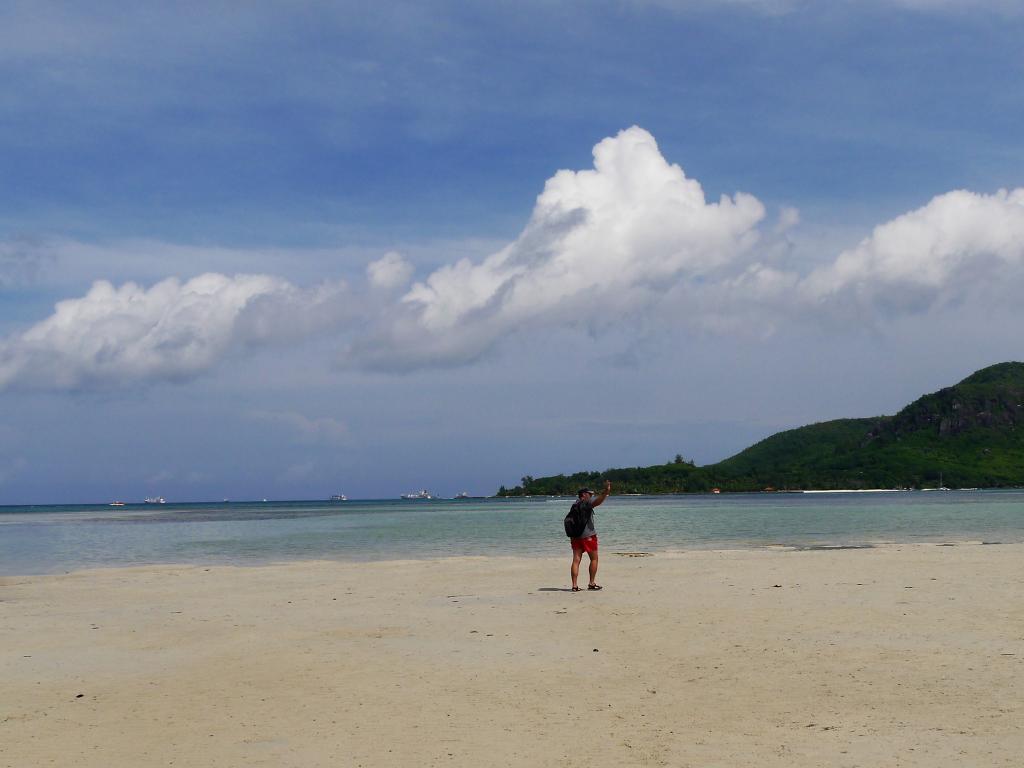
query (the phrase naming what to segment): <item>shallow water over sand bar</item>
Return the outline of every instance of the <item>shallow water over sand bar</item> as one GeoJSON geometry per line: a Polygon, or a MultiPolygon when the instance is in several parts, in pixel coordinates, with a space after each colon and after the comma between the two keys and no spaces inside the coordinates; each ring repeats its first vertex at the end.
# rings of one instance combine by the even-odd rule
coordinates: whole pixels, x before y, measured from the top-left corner
{"type": "MultiPolygon", "coordinates": [[[[498,554],[528,556],[560,554],[566,547],[561,521],[572,500],[563,498],[406,501],[308,501],[198,504],[8,507],[0,508],[0,573],[46,573],[97,567],[164,563],[249,564],[309,559],[376,560],[498,554]]],[[[944,491],[930,492],[798,494],[731,494],[696,496],[612,496],[595,514],[603,551],[666,551],[718,548],[844,546],[890,542],[1024,542],[1024,491],[944,491]]]]}

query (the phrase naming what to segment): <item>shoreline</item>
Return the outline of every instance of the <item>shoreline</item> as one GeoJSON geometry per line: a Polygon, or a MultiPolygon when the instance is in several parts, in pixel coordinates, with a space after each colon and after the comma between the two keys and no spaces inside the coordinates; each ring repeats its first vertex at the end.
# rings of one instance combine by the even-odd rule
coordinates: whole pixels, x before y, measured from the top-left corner
{"type": "Polygon", "coordinates": [[[599,593],[568,592],[568,553],[563,557],[472,557],[364,562],[307,561],[248,567],[185,565],[128,566],[59,574],[0,578],[0,669],[7,694],[0,703],[0,766],[220,765],[568,765],[724,765],[740,768],[876,765],[933,766],[1015,766],[1024,747],[1024,623],[1023,544],[913,544],[865,548],[691,550],[642,556],[602,554],[599,593]]]}
{"type": "MultiPolygon", "coordinates": [[[[405,499],[399,497],[347,498],[342,502],[318,497],[289,499],[182,499],[160,502],[131,501],[118,503],[110,501],[75,501],[7,503],[0,504],[0,515],[14,509],[79,508],[112,508],[133,511],[140,509],[151,509],[155,510],[186,506],[214,506],[219,507],[306,504],[340,504],[355,505],[362,504],[399,503],[405,501],[451,502],[529,499],[576,499],[575,492],[564,494],[501,494],[461,497],[449,497],[435,496],[428,499],[405,499]]],[[[617,492],[613,496],[636,497],[656,497],[770,494],[827,493],[908,493],[941,490],[952,492],[1024,492],[1024,485],[1001,485],[987,486],[981,485],[966,487],[925,486],[919,487],[818,489],[782,488],[770,490],[765,489],[705,491],[651,492],[617,492]]]]}
{"type": "MultiPolygon", "coordinates": [[[[550,552],[503,554],[433,554],[420,556],[408,555],[403,556],[269,559],[263,560],[254,558],[242,559],[179,561],[158,561],[142,563],[104,564],[80,566],[56,570],[32,572],[14,571],[8,572],[0,571],[0,588],[4,579],[64,576],[97,572],[130,570],[192,568],[262,568],[309,564],[366,565],[379,563],[412,564],[452,561],[471,561],[568,559],[570,555],[567,544],[564,556],[550,552]]],[[[856,550],[912,547],[1003,546],[1024,545],[1024,540],[993,540],[973,538],[963,539],[950,538],[930,540],[865,539],[833,542],[759,542],[747,544],[740,542],[708,542],[705,547],[695,543],[691,546],[660,549],[652,548],[637,550],[614,549],[602,542],[601,555],[609,558],[621,556],[651,556],[672,557],[698,553],[756,552],[761,551],[788,552],[856,550]]]]}

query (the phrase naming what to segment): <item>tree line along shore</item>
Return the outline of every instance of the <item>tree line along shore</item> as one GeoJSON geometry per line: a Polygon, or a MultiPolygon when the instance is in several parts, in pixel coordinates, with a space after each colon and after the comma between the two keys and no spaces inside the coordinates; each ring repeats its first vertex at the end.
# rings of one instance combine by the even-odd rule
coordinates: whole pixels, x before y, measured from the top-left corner
{"type": "Polygon", "coordinates": [[[665,464],[580,472],[542,477],[524,476],[519,486],[498,489],[497,496],[572,495],[581,486],[595,485],[608,478],[618,493],[661,494],[724,492],[949,488],[992,488],[1024,486],[1024,362],[1004,362],[981,369],[955,385],[921,397],[891,416],[837,419],[777,433],[720,462],[699,467],[679,454],[665,464]]]}

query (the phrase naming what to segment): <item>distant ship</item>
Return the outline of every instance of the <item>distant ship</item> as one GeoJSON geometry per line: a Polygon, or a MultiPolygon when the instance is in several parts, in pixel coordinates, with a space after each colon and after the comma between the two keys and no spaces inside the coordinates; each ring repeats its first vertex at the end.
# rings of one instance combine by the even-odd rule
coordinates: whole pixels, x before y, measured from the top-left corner
{"type": "Polygon", "coordinates": [[[116,507],[121,507],[126,505],[126,503],[122,501],[114,501],[109,503],[109,506],[116,507]]]}
{"type": "Polygon", "coordinates": [[[434,499],[434,497],[428,490],[423,489],[418,491],[405,494],[401,494],[401,498],[407,500],[427,500],[434,499]]]}
{"type": "Polygon", "coordinates": [[[335,494],[330,497],[330,501],[337,502],[343,501],[347,501],[347,496],[344,494],[335,494]]]}
{"type": "Polygon", "coordinates": [[[157,496],[159,497],[147,497],[144,499],[144,503],[149,504],[166,504],[164,497],[157,496]]]}
{"type": "Polygon", "coordinates": [[[470,498],[470,497],[467,491],[463,491],[459,493],[453,498],[458,499],[466,499],[470,498]]]}

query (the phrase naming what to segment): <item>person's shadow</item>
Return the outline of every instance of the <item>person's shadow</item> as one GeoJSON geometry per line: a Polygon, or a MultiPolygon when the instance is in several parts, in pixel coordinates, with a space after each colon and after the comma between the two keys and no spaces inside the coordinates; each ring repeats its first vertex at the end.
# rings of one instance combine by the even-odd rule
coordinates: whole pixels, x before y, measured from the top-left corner
{"type": "Polygon", "coordinates": [[[561,588],[545,587],[541,587],[535,591],[542,592],[572,592],[571,588],[561,588]]]}

